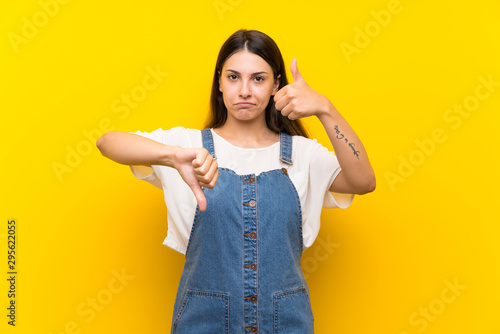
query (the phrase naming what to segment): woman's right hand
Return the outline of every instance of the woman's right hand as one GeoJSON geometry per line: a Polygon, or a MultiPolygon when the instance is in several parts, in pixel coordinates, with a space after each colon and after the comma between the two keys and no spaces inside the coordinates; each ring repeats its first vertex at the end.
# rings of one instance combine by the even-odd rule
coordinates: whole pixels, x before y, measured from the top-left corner
{"type": "Polygon", "coordinates": [[[214,188],[219,175],[217,163],[205,148],[178,148],[174,154],[174,168],[178,171],[180,175],[193,192],[196,198],[198,204],[201,211],[205,211],[207,206],[206,198],[201,187],[210,188],[214,188]]]}

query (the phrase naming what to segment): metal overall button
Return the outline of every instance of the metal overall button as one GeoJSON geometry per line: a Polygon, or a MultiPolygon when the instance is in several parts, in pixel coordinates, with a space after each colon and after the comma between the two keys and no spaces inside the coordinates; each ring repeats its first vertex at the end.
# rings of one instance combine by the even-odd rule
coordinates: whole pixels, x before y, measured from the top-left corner
{"type": "Polygon", "coordinates": [[[244,235],[247,236],[248,236],[252,239],[256,239],[257,237],[257,233],[255,232],[251,232],[244,235]]]}
{"type": "Polygon", "coordinates": [[[248,265],[245,265],[245,267],[248,267],[252,270],[256,270],[257,268],[257,264],[253,263],[252,263],[248,265]]]}
{"type": "Polygon", "coordinates": [[[257,296],[253,295],[252,296],[246,297],[243,299],[248,299],[253,303],[257,302],[257,296]]]}
{"type": "Polygon", "coordinates": [[[253,326],[245,328],[245,330],[248,330],[253,333],[257,333],[257,329],[258,330],[256,326],[253,326]]]}

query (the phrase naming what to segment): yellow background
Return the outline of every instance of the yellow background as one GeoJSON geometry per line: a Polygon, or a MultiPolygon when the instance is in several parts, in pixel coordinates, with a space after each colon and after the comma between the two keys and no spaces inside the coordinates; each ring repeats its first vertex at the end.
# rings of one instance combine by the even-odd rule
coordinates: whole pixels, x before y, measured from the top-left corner
{"type": "MultiPolygon", "coordinates": [[[[499,333],[500,271],[499,267],[498,170],[500,86],[482,87],[480,77],[500,83],[500,26],[498,1],[479,0],[471,2],[417,0],[385,1],[265,1],[259,0],[102,2],[69,0],[63,3],[28,1],[1,1],[0,14],[0,92],[2,160],[1,257],[3,271],[0,285],[2,333],[167,333],[170,329],[172,308],[185,257],[161,244],[167,232],[167,213],[160,190],[133,177],[129,168],[104,158],[83,131],[99,134],[101,127],[124,131],[149,131],[176,126],[201,128],[207,112],[211,77],[219,48],[229,35],[240,28],[257,29],[269,34],[278,44],[288,65],[296,56],[301,73],[312,87],[329,97],[362,139],[378,177],[376,192],[356,198],[347,210],[323,210],[319,241],[304,254],[303,265],[309,285],[317,332],[350,334],[499,333]],[[7,220],[15,217],[18,225],[16,328],[7,325],[6,237],[7,220]],[[126,114],[111,107],[124,94],[139,91],[149,66],[169,73],[160,84],[126,114]],[[53,163],[67,166],[68,151],[79,149],[81,153],[58,179],[53,163]],[[469,102],[470,117],[450,115],[449,108],[469,102]],[[347,44],[358,49],[348,57],[342,50],[347,44]],[[390,10],[382,26],[374,17],[390,10]],[[441,129],[441,140],[431,139],[434,129],[441,129]],[[121,282],[114,277],[123,270],[128,278],[121,282]],[[426,154],[415,141],[428,143],[426,154]],[[461,288],[454,292],[447,285],[458,284],[461,288]],[[29,31],[27,22],[40,26],[29,31]],[[359,31],[371,34],[363,41],[359,31]],[[478,89],[483,99],[473,100],[478,89]]],[[[305,120],[309,130],[325,147],[332,147],[318,119],[305,120]]]]}

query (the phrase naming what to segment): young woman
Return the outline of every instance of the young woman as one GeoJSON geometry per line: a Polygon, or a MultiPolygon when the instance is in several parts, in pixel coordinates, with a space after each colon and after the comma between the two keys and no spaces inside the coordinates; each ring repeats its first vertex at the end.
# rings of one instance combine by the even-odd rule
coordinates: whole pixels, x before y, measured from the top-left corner
{"type": "Polygon", "coordinates": [[[318,233],[321,207],[347,207],[355,194],[363,194],[375,190],[375,176],[361,141],[329,100],[311,88],[300,74],[295,58],[290,66],[295,82],[288,85],[283,59],[277,45],[269,36],[255,30],[239,30],[229,37],[220,50],[215,69],[211,97],[211,114],[204,130],[175,127],[168,130],[159,129],[150,133],[140,132],[131,133],[111,131],[98,138],[97,145],[103,155],[119,163],[130,165],[134,175],[163,189],[168,210],[168,235],[163,244],[187,255],[174,306],[171,333],[314,333],[314,327],[308,287],[299,263],[303,251],[312,244],[318,233]],[[308,139],[299,118],[317,116],[327,132],[336,153],[329,151],[316,141],[308,139]]]}

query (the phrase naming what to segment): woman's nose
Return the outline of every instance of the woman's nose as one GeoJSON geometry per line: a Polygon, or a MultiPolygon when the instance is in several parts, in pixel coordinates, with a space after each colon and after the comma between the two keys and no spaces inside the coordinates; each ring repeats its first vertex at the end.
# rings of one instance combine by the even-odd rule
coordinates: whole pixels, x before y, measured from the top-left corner
{"type": "Polygon", "coordinates": [[[251,95],[251,91],[249,83],[245,81],[242,81],[242,83],[240,87],[240,96],[243,97],[247,97],[251,95]]]}

